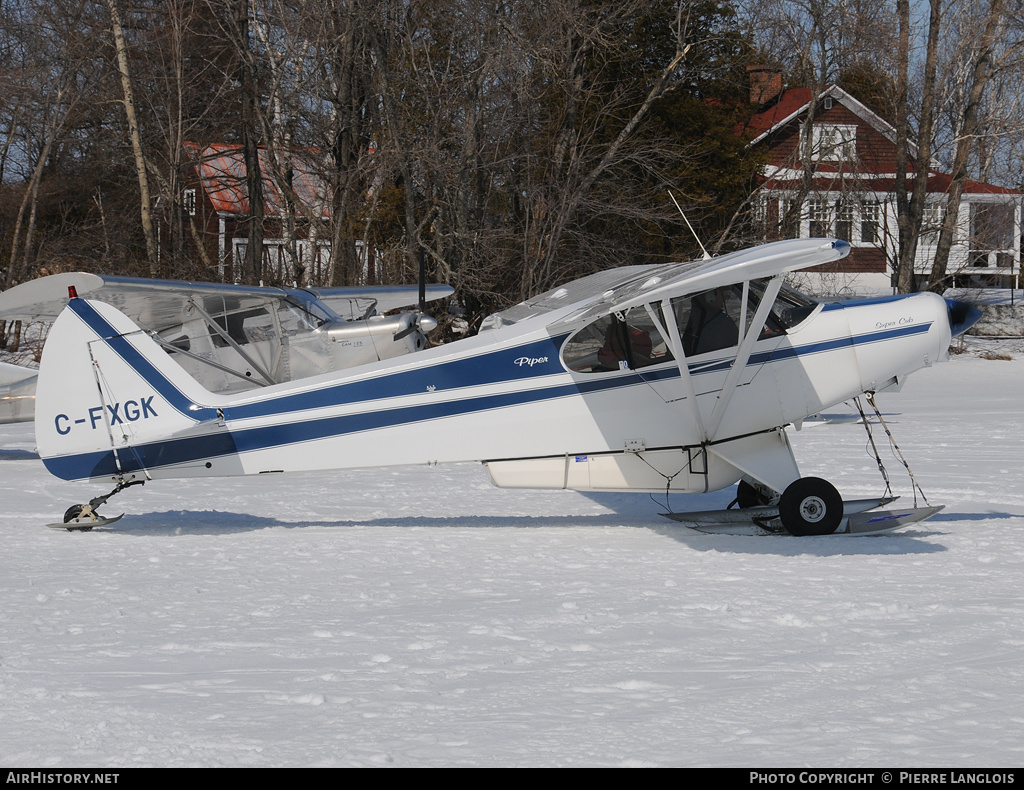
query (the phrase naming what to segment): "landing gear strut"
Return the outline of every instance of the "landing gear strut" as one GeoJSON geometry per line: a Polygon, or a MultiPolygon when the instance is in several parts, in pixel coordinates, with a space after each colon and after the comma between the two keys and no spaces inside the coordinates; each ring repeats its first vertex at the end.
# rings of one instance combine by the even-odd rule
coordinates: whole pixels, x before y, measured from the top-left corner
{"type": "Polygon", "coordinates": [[[733,503],[742,509],[766,506],[773,506],[778,505],[780,494],[769,487],[759,483],[752,483],[743,478],[738,484],[736,499],[733,503]]]}
{"type": "Polygon", "coordinates": [[[96,509],[122,490],[131,486],[144,484],[146,480],[134,480],[126,482],[121,479],[115,488],[107,494],[92,499],[86,504],[76,504],[68,508],[63,517],[63,524],[50,526],[62,527],[68,531],[89,531],[98,526],[102,526],[119,520],[123,514],[116,517],[106,518],[97,513],[96,509]]]}

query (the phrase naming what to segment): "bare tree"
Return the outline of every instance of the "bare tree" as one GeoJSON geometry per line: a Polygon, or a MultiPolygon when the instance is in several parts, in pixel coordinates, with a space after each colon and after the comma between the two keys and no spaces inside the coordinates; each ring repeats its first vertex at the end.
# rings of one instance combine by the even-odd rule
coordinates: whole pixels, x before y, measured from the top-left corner
{"type": "Polygon", "coordinates": [[[22,146],[18,156],[30,166],[13,226],[5,282],[7,286],[29,277],[35,248],[40,192],[46,168],[53,154],[75,123],[75,114],[83,105],[95,73],[90,60],[93,54],[89,41],[89,27],[86,21],[87,0],[69,0],[66,4],[26,5],[23,9],[27,17],[23,33],[27,36],[21,70],[25,83],[25,109],[21,115],[22,146]]]}
{"type": "Polygon", "coordinates": [[[956,126],[955,147],[951,173],[952,179],[947,198],[945,215],[929,280],[929,288],[940,293],[945,289],[947,269],[964,185],[967,178],[967,165],[981,134],[985,119],[982,113],[982,99],[994,72],[1015,54],[1021,43],[1019,39],[1006,47],[998,58],[995,52],[998,37],[1005,24],[1005,0],[991,0],[984,16],[980,32],[970,38],[968,63],[970,76],[956,126]]]}
{"type": "MultiPolygon", "coordinates": [[[[664,190],[686,191],[693,179],[695,155],[707,150],[708,86],[736,64],[735,30],[727,6],[712,0],[553,1],[542,6],[487,0],[168,0],[138,0],[129,7],[112,0],[54,0],[52,13],[65,14],[76,1],[93,12],[88,28],[106,41],[94,50],[104,94],[79,105],[106,112],[86,133],[73,116],[46,150],[44,139],[12,144],[16,162],[38,164],[40,185],[60,154],[59,165],[80,167],[85,200],[47,219],[51,227],[74,228],[84,203],[96,228],[96,266],[131,265],[142,259],[152,273],[152,246],[143,258],[141,242],[153,237],[163,271],[189,273],[188,236],[203,259],[200,232],[182,210],[183,183],[192,176],[188,143],[237,142],[243,150],[249,203],[246,260],[235,272],[253,282],[262,275],[265,234],[277,233],[276,193],[280,193],[280,237],[296,276],[299,250],[330,246],[333,283],[355,283],[368,276],[408,279],[423,251],[434,276],[452,282],[471,314],[483,313],[577,275],[621,263],[668,259],[693,243],[676,238],[680,224],[664,190]],[[300,198],[294,186],[300,167],[316,171],[328,187],[322,196],[300,198]],[[146,190],[158,197],[149,228],[133,201],[149,206],[146,190]],[[275,185],[275,197],[261,195],[264,182],[275,185]],[[376,272],[369,272],[370,250],[376,251],[376,272]],[[110,145],[119,136],[132,146],[110,145]],[[205,33],[206,55],[196,41],[205,33]],[[120,107],[134,107],[134,121],[120,107]]],[[[23,270],[26,240],[41,236],[29,230],[32,189],[17,192],[25,207],[12,259],[23,270]]],[[[720,194],[709,175],[688,197],[709,212],[720,194]]],[[[13,104],[0,108],[0,123],[14,123],[13,104]]],[[[719,120],[715,133],[731,136],[730,124],[719,120]]]]}
{"type": "Polygon", "coordinates": [[[215,266],[194,215],[196,204],[185,205],[185,188],[195,177],[194,147],[210,142],[220,142],[230,119],[224,116],[233,77],[227,62],[234,50],[220,33],[216,15],[204,0],[152,0],[145,6],[133,5],[139,22],[135,29],[134,73],[145,146],[146,169],[160,193],[154,210],[159,224],[160,265],[166,277],[211,278],[215,266]]]}
{"type": "Polygon", "coordinates": [[[912,136],[911,121],[913,113],[911,91],[911,42],[913,35],[910,0],[896,0],[899,29],[897,94],[896,101],[896,181],[895,186],[898,230],[898,255],[896,263],[896,284],[900,294],[916,291],[915,266],[927,192],[928,181],[932,165],[932,149],[936,108],[936,74],[942,15],[942,0],[930,0],[924,66],[921,78],[920,102],[916,114],[919,120],[916,137],[917,142],[913,165],[912,189],[908,190],[906,177],[912,136]]]}
{"type": "Polygon", "coordinates": [[[158,273],[157,250],[152,221],[149,185],[138,120],[136,114],[134,94],[124,33],[116,0],[107,0],[111,26],[123,94],[123,104],[128,125],[131,144],[139,184],[141,221],[145,239],[150,276],[155,278],[158,273]]]}

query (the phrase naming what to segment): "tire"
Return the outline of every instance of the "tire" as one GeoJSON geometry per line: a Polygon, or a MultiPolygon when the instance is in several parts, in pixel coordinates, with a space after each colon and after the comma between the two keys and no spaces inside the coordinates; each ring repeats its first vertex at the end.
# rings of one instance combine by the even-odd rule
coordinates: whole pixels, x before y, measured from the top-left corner
{"type": "Polygon", "coordinates": [[[63,520],[64,523],[68,523],[74,520],[82,513],[84,506],[80,504],[71,506],[65,513],[63,520]]]}
{"type": "Polygon", "coordinates": [[[827,481],[813,476],[799,479],[788,486],[779,501],[779,513],[784,528],[793,536],[803,536],[826,535],[834,533],[842,521],[844,513],[842,498],[836,489],[827,481]]]}

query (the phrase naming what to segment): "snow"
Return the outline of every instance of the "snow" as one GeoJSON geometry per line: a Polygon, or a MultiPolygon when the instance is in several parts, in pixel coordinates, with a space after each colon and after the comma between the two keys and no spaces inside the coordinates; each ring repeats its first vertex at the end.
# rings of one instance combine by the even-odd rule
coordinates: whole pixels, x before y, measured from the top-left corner
{"type": "MultiPolygon", "coordinates": [[[[49,477],[34,452],[31,426],[0,426],[0,536],[0,764],[40,767],[227,766],[887,766],[1010,767],[1024,764],[1024,489],[1021,485],[1024,359],[984,359],[971,350],[910,378],[902,393],[881,393],[877,400],[929,501],[948,506],[938,517],[884,536],[811,538],[711,536],[665,520],[651,497],[492,489],[481,467],[464,465],[155,484],[123,492],[104,511],[129,515],[106,531],[71,533],[46,529],[69,505],[106,491],[49,477]]],[[[860,425],[836,422],[791,434],[803,473],[829,477],[848,499],[881,494],[880,478],[860,425]]],[[[725,506],[729,491],[698,497],[672,497],[676,510],[725,506]]],[[[910,498],[906,474],[886,448],[885,458],[896,492],[910,498]]]]}

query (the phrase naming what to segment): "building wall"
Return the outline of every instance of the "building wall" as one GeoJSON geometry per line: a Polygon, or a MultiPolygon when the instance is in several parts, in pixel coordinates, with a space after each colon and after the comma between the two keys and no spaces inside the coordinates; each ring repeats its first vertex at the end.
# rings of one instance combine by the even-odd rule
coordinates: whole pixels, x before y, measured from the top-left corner
{"type": "MultiPolygon", "coordinates": [[[[815,118],[816,125],[853,127],[856,131],[856,156],[842,162],[823,156],[817,163],[814,192],[809,193],[803,206],[798,236],[838,236],[852,243],[851,254],[841,262],[814,270],[823,290],[846,287],[841,280],[871,281],[868,290],[884,287],[891,274],[889,264],[897,259],[898,236],[895,197],[891,190],[896,170],[896,146],[890,139],[839,101],[833,100],[831,109],[820,109],[815,118]],[[876,240],[863,239],[863,219],[872,212],[878,212],[876,240]],[[887,193],[863,189],[864,179],[884,179],[889,185],[887,193]]],[[[975,184],[976,189],[965,191],[961,203],[948,272],[961,272],[1000,285],[1008,284],[1008,278],[1019,272],[1021,256],[1021,195],[984,184],[975,184]],[[972,237],[972,213],[978,206],[1011,204],[1012,226],[1009,230],[1010,246],[997,252],[986,253],[983,241],[972,237]]],[[[772,222],[777,223],[787,201],[797,194],[802,168],[800,159],[802,131],[799,119],[767,138],[772,166],[764,194],[767,199],[760,209],[771,239],[772,222]]],[[[924,232],[918,247],[915,269],[920,276],[930,274],[935,252],[936,235],[924,232]]],[[[930,205],[945,204],[946,196],[943,191],[929,194],[930,205]]],[[[812,140],[828,139],[819,132],[812,140]]]]}
{"type": "MultiPolygon", "coordinates": [[[[864,121],[855,113],[835,100],[830,110],[820,110],[815,116],[815,124],[844,125],[856,127],[856,162],[850,172],[879,173],[896,173],[896,147],[886,136],[864,121]]],[[[800,147],[802,132],[800,120],[795,120],[769,138],[769,161],[777,167],[799,167],[802,153],[800,147]]]]}

